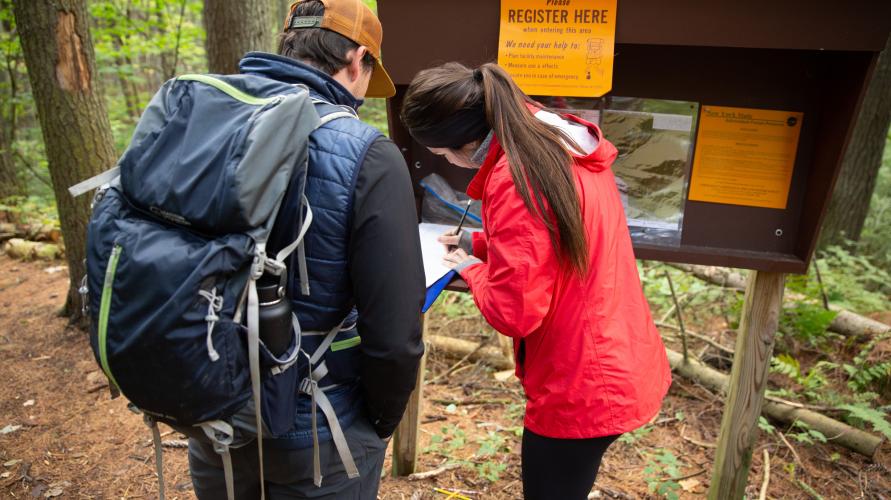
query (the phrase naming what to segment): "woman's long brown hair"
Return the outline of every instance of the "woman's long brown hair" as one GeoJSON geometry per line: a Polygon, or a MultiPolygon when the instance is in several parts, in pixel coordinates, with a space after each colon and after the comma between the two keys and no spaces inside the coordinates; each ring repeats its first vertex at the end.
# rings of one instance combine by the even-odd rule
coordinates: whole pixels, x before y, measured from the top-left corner
{"type": "MultiPolygon", "coordinates": [[[[484,64],[474,71],[458,63],[447,64],[420,72],[411,83],[403,101],[402,118],[408,129],[430,129],[460,111],[482,106],[485,118],[506,153],[514,185],[528,209],[542,221],[548,230],[551,243],[562,260],[568,263],[581,275],[586,274],[588,267],[588,248],[579,199],[571,167],[572,158],[565,145],[579,149],[574,141],[560,130],[537,119],[527,108],[527,103],[532,103],[502,68],[493,63],[484,64]]],[[[464,145],[454,145],[454,150],[464,145]]]]}

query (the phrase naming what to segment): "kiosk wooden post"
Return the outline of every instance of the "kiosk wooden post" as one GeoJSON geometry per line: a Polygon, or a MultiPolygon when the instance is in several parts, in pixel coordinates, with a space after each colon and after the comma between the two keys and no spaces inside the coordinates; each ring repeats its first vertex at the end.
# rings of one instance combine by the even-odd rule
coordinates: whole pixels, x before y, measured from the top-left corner
{"type": "Polygon", "coordinates": [[[749,276],[736,344],[726,405],[723,415],[708,498],[712,500],[734,499],[743,498],[754,444],[758,433],[757,423],[761,412],[777,326],[782,307],[782,298],[784,287],[784,274],[767,272],[752,271],[749,276]]]}
{"type": "MultiPolygon", "coordinates": [[[[417,457],[418,434],[423,394],[425,363],[427,355],[426,350],[419,366],[415,388],[411,395],[402,419],[394,435],[393,441],[392,476],[405,476],[415,472],[417,457]]],[[[427,324],[425,316],[421,314],[421,329],[423,338],[427,337],[427,324]]]]}

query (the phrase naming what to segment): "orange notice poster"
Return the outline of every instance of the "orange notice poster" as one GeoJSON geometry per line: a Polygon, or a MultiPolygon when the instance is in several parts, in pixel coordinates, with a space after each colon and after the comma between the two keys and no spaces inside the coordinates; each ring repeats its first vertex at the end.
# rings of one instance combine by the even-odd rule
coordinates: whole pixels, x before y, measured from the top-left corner
{"type": "Polygon", "coordinates": [[[803,114],[799,112],[711,106],[702,106],[697,137],[688,200],[780,209],[785,209],[795,161],[803,114]]]}
{"type": "Polygon", "coordinates": [[[612,85],[617,0],[501,0],[498,64],[508,71],[523,91],[530,95],[586,97],[598,97],[608,92],[612,85]]]}

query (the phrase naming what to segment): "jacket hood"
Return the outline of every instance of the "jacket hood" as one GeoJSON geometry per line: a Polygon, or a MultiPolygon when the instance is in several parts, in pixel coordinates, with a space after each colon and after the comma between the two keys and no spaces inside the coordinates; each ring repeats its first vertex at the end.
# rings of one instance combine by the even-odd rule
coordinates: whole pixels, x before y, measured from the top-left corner
{"type": "MultiPolygon", "coordinates": [[[[597,139],[597,147],[586,155],[572,154],[574,166],[595,172],[601,172],[609,169],[617,156],[618,152],[614,145],[604,138],[602,132],[598,126],[574,115],[568,114],[557,115],[564,122],[566,127],[570,127],[569,121],[586,127],[591,136],[597,139]]],[[[486,181],[496,165],[506,155],[496,134],[492,139],[488,152],[478,172],[471,181],[466,191],[468,195],[475,199],[481,199],[484,191],[486,181]]],[[[529,106],[530,112],[535,113],[542,108],[529,106]]],[[[558,128],[565,128],[557,124],[558,128]]]]}
{"type": "Polygon", "coordinates": [[[364,101],[356,98],[345,88],[341,84],[325,73],[313,67],[290,58],[274,54],[261,52],[249,52],[239,63],[239,69],[241,73],[262,76],[286,83],[306,85],[312,94],[334,104],[345,105],[357,110],[364,101]]]}
{"type": "MultiPolygon", "coordinates": [[[[572,154],[576,165],[587,170],[597,172],[609,169],[617,156],[618,152],[612,143],[604,139],[602,132],[598,126],[572,114],[557,114],[542,110],[535,114],[540,119],[539,114],[543,111],[552,115],[557,120],[542,120],[562,130],[572,137],[579,134],[580,128],[573,124],[581,125],[587,130],[596,145],[593,150],[585,154],[572,154]]],[[[533,107],[532,112],[537,112],[533,107]]]]}

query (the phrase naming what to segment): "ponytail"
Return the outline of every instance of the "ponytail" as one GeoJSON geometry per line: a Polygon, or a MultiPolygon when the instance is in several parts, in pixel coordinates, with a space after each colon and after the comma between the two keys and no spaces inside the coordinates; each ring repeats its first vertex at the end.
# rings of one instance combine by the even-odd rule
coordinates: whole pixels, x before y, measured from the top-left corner
{"type": "Polygon", "coordinates": [[[414,138],[424,146],[458,149],[475,140],[481,140],[491,128],[506,153],[513,182],[527,209],[542,221],[549,233],[551,243],[558,255],[580,275],[586,275],[588,268],[588,250],[580,203],[571,167],[572,158],[565,145],[580,150],[575,142],[562,131],[535,118],[526,105],[532,102],[516,85],[508,74],[495,63],[487,63],[473,71],[458,63],[448,63],[442,66],[422,71],[413,80],[403,101],[402,120],[414,138]],[[456,136],[455,120],[462,122],[461,133],[456,136]]]}
{"type": "Polygon", "coordinates": [[[580,150],[573,140],[561,131],[537,119],[527,108],[527,104],[532,102],[516,85],[510,76],[498,64],[488,63],[480,67],[485,99],[485,114],[506,154],[515,186],[528,209],[542,220],[548,230],[552,244],[562,258],[570,263],[580,275],[585,275],[588,265],[588,249],[579,200],[571,167],[572,159],[564,144],[568,144],[580,150]],[[548,207],[553,213],[553,220],[548,212],[548,207]]]}

